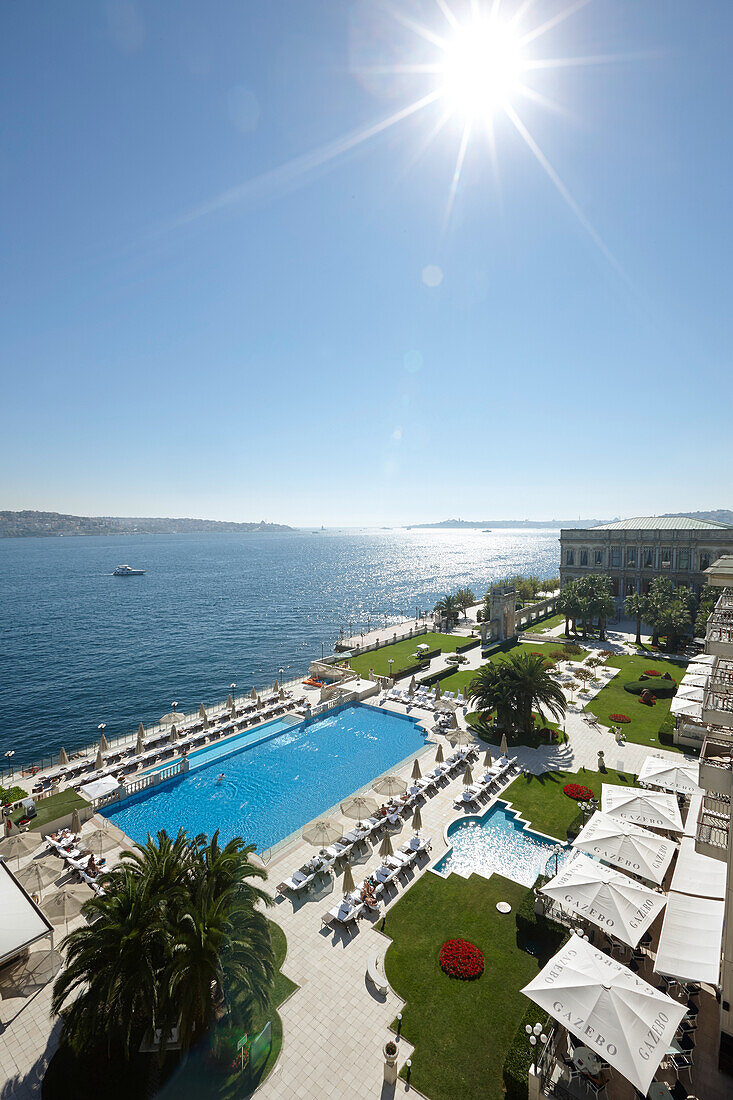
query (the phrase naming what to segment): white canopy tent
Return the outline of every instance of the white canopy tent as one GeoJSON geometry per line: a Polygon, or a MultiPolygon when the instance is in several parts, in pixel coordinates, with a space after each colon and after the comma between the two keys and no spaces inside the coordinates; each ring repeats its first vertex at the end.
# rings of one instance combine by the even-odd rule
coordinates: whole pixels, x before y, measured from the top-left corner
{"type": "Polygon", "coordinates": [[[680,848],[670,888],[673,892],[712,899],[724,899],[726,890],[727,868],[724,862],[696,852],[694,837],[684,836],[681,841],[680,848]]]}
{"type": "Polygon", "coordinates": [[[541,888],[541,892],[566,909],[588,919],[615,938],[634,948],[664,908],[666,900],[662,893],[652,890],[619,871],[604,865],[582,852],[576,850],[556,876],[541,888]]]}
{"type": "Polygon", "coordinates": [[[10,959],[43,937],[50,936],[53,948],[53,927],[39,908],[17,880],[3,860],[0,861],[0,965],[10,959]]]}
{"type": "Polygon", "coordinates": [[[683,981],[704,982],[717,985],[719,978],[724,911],[724,900],[696,897],[670,891],[655,962],[655,972],[675,977],[683,981]]]}
{"type": "Polygon", "coordinates": [[[686,761],[682,763],[677,763],[660,757],[648,756],[644,762],[638,776],[638,780],[679,794],[690,795],[697,795],[702,793],[702,789],[699,784],[699,763],[686,761]]]}
{"type": "Polygon", "coordinates": [[[680,682],[680,686],[690,686],[705,687],[710,677],[710,670],[708,667],[704,672],[702,668],[699,671],[687,672],[680,682]]]}
{"type": "Polygon", "coordinates": [[[568,942],[522,991],[528,997],[562,1024],[579,1042],[589,1045],[596,1055],[604,1059],[645,1095],[686,1011],[682,1005],[639,978],[625,966],[574,934],[568,942]]]}
{"type": "Polygon", "coordinates": [[[669,793],[603,783],[602,788],[602,811],[610,816],[649,828],[666,830],[674,832],[682,832],[683,828],[679,808],[675,797],[669,793]]]}
{"type": "Polygon", "coordinates": [[[704,688],[697,685],[680,683],[675,698],[683,698],[702,703],[704,696],[704,688]]]}
{"type": "Polygon", "coordinates": [[[701,720],[702,714],[702,702],[682,697],[675,696],[671,701],[670,710],[670,714],[684,716],[701,720]]]}
{"type": "Polygon", "coordinates": [[[91,802],[113,792],[118,789],[120,785],[116,779],[112,776],[107,776],[84,785],[79,788],[79,792],[91,802]]]}
{"type": "Polygon", "coordinates": [[[597,810],[573,843],[574,847],[609,864],[658,884],[662,881],[677,847],[673,842],[655,833],[629,822],[611,817],[597,810]]]}

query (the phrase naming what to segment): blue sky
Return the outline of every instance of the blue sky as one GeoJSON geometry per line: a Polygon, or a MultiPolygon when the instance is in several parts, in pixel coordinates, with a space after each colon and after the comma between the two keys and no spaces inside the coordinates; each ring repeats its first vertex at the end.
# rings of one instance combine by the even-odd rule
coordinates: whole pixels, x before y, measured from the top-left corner
{"type": "MultiPolygon", "coordinates": [[[[453,32],[437,0],[347,3],[342,0],[152,4],[47,2],[2,5],[0,20],[3,248],[0,303],[3,416],[1,505],[98,514],[183,515],[307,524],[386,524],[444,518],[613,516],[731,506],[730,220],[733,5],[721,0],[591,0],[522,47],[529,60],[604,57],[603,62],[532,69],[507,103],[557,173],[554,182],[504,110],[494,114],[495,164],[482,113],[473,128],[450,210],[449,195],[467,112],[457,108],[435,135],[444,97],[360,143],[353,138],[432,92],[443,77],[394,70],[445,56],[411,25],[449,41],[453,32]]],[[[571,0],[535,0],[516,25],[523,36],[567,10],[571,0]]],[[[461,28],[470,4],[449,0],[461,28]]],[[[508,20],[520,4],[504,0],[500,13],[508,20]]]]}

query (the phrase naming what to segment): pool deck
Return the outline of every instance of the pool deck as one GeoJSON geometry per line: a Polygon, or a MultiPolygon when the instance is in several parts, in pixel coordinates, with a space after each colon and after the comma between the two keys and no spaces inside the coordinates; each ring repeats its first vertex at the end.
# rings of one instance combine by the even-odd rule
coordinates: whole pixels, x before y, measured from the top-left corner
{"type": "MultiPolygon", "coordinates": [[[[377,994],[366,978],[367,963],[374,950],[383,955],[389,944],[389,907],[446,851],[445,830],[448,824],[465,814],[451,805],[462,784],[460,772],[421,805],[422,833],[432,838],[433,852],[400,879],[401,884],[387,895],[385,936],[380,933],[381,919],[360,921],[351,934],[321,927],[321,916],[341,898],[339,869],[336,881],[300,898],[279,897],[268,914],[285,930],[289,948],[282,971],[300,986],[280,1008],[284,1033],[282,1052],[273,1071],[257,1092],[257,1097],[301,1100],[331,1097],[369,1100],[393,1097],[394,1090],[383,1085],[383,1043],[393,1036],[388,1027],[403,1004],[396,993],[377,994]]],[[[0,1076],[6,1081],[4,1094],[22,1100],[38,1096],[45,1067],[56,1047],[60,1025],[50,1016],[51,981],[27,991],[0,988],[0,1076]]],[[[574,771],[583,766],[596,770],[598,748],[605,749],[607,767],[637,773],[650,752],[680,762],[681,755],[634,744],[616,745],[605,727],[596,730],[583,722],[581,706],[569,707],[566,723],[568,743],[534,749],[520,747],[512,751],[523,768],[536,774],[555,769],[574,771]]],[[[297,836],[276,847],[267,863],[270,890],[313,856],[314,847],[297,836]]],[[[379,865],[378,843],[364,846],[352,855],[351,866],[357,883],[379,865]]],[[[411,834],[409,817],[392,841],[396,850],[411,834]]],[[[412,1048],[402,1038],[398,1042],[400,1066],[412,1054],[412,1048]]],[[[413,756],[393,770],[408,779],[412,766],[413,756]]],[[[410,707],[409,712],[432,726],[432,714],[410,707]]],[[[469,652],[470,668],[480,663],[480,650],[469,652]]],[[[385,704],[385,708],[404,714],[409,710],[400,704],[385,704]]],[[[432,740],[448,747],[442,736],[430,734],[432,740]]],[[[458,724],[465,727],[465,719],[459,711],[458,724]]],[[[432,760],[434,752],[428,751],[424,761],[432,760]]],[[[479,812],[483,813],[492,802],[486,801],[479,812]]],[[[406,1089],[401,1081],[396,1090],[406,1089]]]]}

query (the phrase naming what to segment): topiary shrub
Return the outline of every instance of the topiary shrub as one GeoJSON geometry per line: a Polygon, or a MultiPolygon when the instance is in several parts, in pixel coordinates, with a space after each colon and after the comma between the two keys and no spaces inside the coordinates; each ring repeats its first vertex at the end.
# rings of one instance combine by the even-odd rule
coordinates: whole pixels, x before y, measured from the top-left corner
{"type": "MultiPolygon", "coordinates": [[[[675,695],[677,688],[676,683],[672,680],[667,680],[661,677],[654,680],[653,687],[653,694],[658,698],[670,698],[675,695]]],[[[650,690],[650,683],[648,678],[643,678],[636,681],[629,682],[624,685],[624,690],[635,696],[639,696],[645,690],[650,690]]]]}
{"type": "Polygon", "coordinates": [[[675,722],[674,718],[671,714],[667,714],[661,725],[657,736],[660,744],[672,745],[674,742],[673,734],[675,722]]]}

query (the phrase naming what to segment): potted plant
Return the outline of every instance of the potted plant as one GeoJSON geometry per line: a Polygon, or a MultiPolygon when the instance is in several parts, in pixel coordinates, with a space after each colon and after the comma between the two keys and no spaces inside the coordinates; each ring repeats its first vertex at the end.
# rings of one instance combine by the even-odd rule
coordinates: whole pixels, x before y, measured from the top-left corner
{"type": "Polygon", "coordinates": [[[394,1040],[389,1040],[384,1044],[383,1051],[385,1061],[384,1070],[384,1081],[390,1084],[394,1084],[397,1079],[397,1066],[398,1050],[397,1045],[394,1040]]]}

